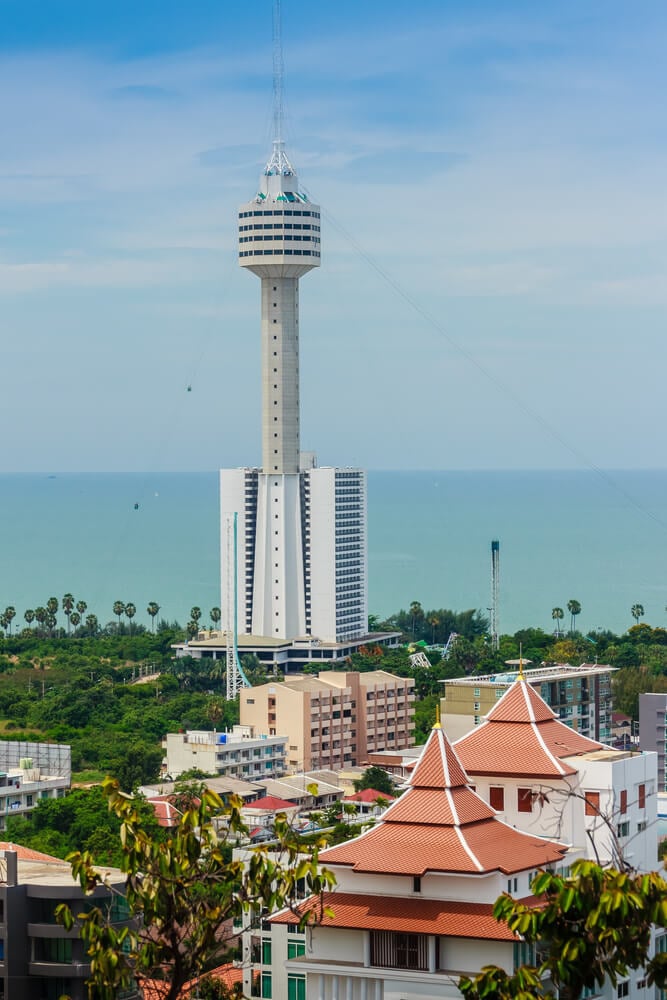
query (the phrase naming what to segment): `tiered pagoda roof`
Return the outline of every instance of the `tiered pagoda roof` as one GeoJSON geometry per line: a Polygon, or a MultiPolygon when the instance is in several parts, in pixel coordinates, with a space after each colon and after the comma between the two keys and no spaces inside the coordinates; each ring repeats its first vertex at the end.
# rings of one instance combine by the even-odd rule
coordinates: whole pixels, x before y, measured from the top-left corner
{"type": "Polygon", "coordinates": [[[575,774],[576,770],[566,759],[582,754],[606,749],[603,744],[582,735],[560,722],[553,711],[520,673],[515,682],[507,690],[488,714],[483,722],[455,743],[456,752],[469,775],[485,775],[497,777],[519,777],[537,779],[552,779],[575,774]]]}
{"type": "Polygon", "coordinates": [[[568,849],[563,845],[519,831],[498,819],[494,810],[470,788],[468,778],[454,749],[438,724],[433,730],[409,781],[409,788],[385,813],[381,822],[357,838],[325,851],[319,856],[324,864],[348,866],[358,872],[420,876],[429,871],[462,874],[480,874],[498,871],[511,874],[560,862],[568,849]]]}

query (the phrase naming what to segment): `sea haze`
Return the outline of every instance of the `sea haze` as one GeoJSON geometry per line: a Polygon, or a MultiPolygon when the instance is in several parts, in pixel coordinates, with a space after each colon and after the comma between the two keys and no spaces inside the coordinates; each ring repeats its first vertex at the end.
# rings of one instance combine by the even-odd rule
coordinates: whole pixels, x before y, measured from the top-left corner
{"type": "MultiPolygon", "coordinates": [[[[622,632],[632,624],[630,605],[641,602],[651,625],[667,625],[665,568],[667,549],[667,471],[614,472],[601,476],[593,472],[373,472],[369,473],[369,610],[383,617],[417,599],[426,607],[487,608],[490,603],[490,540],[500,539],[501,573],[500,625],[503,632],[531,625],[551,628],[551,609],[575,597],[583,606],[577,625],[583,630],[607,628],[622,632]]],[[[0,607],[15,605],[18,625],[25,610],[69,590],[105,623],[111,619],[114,600],[136,603],[138,621],[148,622],[145,605],[154,600],[162,606],[160,616],[185,622],[195,603],[205,612],[219,603],[218,477],[216,472],[198,473],[0,475],[0,516],[2,527],[2,559],[0,571],[0,607]]]]}

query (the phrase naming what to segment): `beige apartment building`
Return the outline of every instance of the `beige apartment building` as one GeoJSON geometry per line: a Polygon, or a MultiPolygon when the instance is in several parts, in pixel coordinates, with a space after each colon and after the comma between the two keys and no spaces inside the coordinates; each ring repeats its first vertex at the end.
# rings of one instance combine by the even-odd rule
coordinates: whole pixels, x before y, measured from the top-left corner
{"type": "Polygon", "coordinates": [[[283,681],[240,690],[240,722],[270,735],[288,734],[287,765],[289,770],[310,770],[320,768],[336,770],[365,762],[369,753],[379,750],[400,749],[411,745],[414,731],[414,680],[379,671],[362,672],[323,671],[316,675],[289,676],[283,681]]]}

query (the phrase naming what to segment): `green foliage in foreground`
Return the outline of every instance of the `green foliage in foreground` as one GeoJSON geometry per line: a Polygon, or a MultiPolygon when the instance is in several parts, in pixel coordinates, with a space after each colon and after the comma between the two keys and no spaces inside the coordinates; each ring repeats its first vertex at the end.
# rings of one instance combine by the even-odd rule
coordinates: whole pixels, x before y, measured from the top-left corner
{"type": "Polygon", "coordinates": [[[542,871],[531,881],[533,895],[546,898],[543,906],[529,906],[504,893],[495,904],[494,916],[527,942],[536,944],[541,951],[539,966],[521,966],[511,975],[496,966],[485,966],[477,977],[462,977],[458,986],[466,1000],[532,1000],[544,997],[543,977],[548,976],[563,1000],[579,1000],[585,990],[600,988],[607,979],[614,985],[631,970],[645,969],[648,984],[663,988],[667,982],[667,953],[662,952],[649,959],[653,926],[667,927],[667,883],[659,874],[631,874],[603,868],[589,861],[577,861],[569,878],[542,871]]]}
{"type": "MultiPolygon", "coordinates": [[[[319,896],[335,882],[331,873],[319,869],[316,848],[304,855],[283,816],[276,824],[279,861],[260,849],[252,851],[247,862],[229,860],[228,842],[245,829],[240,818],[241,800],[235,799],[226,804],[209,790],[182,815],[177,830],[160,843],[145,832],[135,801],[121,792],[116,782],[106,780],[103,792],[120,825],[121,856],[120,867],[125,876],[123,891],[131,922],[123,927],[112,923],[110,915],[99,906],[75,915],[64,903],[57,908],[57,918],[68,930],[77,925],[91,961],[90,987],[99,1000],[114,1000],[119,990],[155,977],[165,982],[164,1000],[177,1000],[185,983],[199,976],[226,952],[234,940],[231,922],[245,919],[258,926],[263,912],[297,904],[299,879],[304,881],[310,893],[319,896]]],[[[89,853],[77,853],[71,858],[73,874],[88,893],[102,883],[115,892],[107,877],[95,868],[89,853]]]]}

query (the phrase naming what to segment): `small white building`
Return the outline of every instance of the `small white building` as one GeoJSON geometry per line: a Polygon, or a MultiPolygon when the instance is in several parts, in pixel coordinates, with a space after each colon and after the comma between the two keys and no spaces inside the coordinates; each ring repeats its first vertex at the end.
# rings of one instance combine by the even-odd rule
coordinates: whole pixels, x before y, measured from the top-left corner
{"type": "Polygon", "coordinates": [[[286,770],[285,764],[287,736],[256,735],[253,726],[235,725],[231,732],[205,731],[191,731],[167,734],[162,746],[166,749],[166,772],[174,779],[188,770],[196,768],[204,773],[249,781],[282,776],[286,770]]]}
{"type": "Polygon", "coordinates": [[[71,785],[71,749],[68,745],[43,744],[3,741],[0,745],[0,830],[6,830],[6,819],[11,816],[22,816],[32,811],[42,799],[62,797],[71,785]]]}

